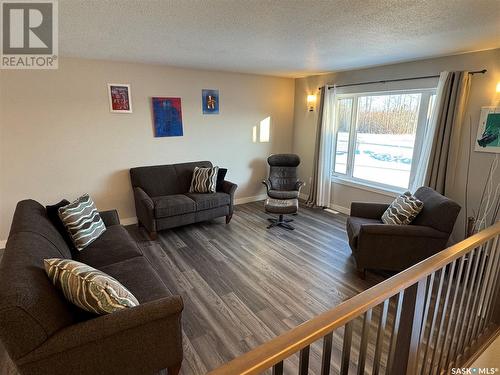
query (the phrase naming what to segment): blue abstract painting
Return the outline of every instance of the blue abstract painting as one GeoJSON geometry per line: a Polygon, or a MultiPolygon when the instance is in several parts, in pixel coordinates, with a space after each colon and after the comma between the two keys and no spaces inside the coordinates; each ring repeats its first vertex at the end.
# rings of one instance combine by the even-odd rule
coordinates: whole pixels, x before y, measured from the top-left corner
{"type": "Polygon", "coordinates": [[[202,92],[202,106],[203,114],[219,114],[219,90],[215,89],[203,89],[202,92]]]}
{"type": "Polygon", "coordinates": [[[182,114],[181,103],[181,98],[173,98],[153,97],[152,99],[154,122],[155,137],[162,137],[183,136],[182,114]]]}

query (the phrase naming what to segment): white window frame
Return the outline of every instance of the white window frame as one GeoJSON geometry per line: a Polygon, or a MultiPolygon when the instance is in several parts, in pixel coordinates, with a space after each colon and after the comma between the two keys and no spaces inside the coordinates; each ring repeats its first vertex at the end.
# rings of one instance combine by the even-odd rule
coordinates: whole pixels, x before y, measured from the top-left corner
{"type": "Polygon", "coordinates": [[[356,144],[357,132],[356,132],[358,121],[357,110],[359,97],[372,96],[411,94],[420,93],[422,96],[419,104],[417,120],[417,124],[409,183],[410,187],[415,177],[417,167],[419,163],[418,159],[421,153],[425,132],[428,125],[427,118],[431,96],[436,94],[436,88],[423,88],[418,89],[394,90],[337,94],[335,100],[336,107],[339,100],[348,98],[352,98],[351,117],[349,128],[348,150],[346,170],[346,174],[335,172],[335,167],[339,118],[339,111],[336,111],[335,118],[334,131],[335,135],[332,156],[332,181],[351,186],[357,186],[383,192],[387,192],[392,195],[406,191],[408,187],[405,188],[354,177],[354,149],[356,144]]]}

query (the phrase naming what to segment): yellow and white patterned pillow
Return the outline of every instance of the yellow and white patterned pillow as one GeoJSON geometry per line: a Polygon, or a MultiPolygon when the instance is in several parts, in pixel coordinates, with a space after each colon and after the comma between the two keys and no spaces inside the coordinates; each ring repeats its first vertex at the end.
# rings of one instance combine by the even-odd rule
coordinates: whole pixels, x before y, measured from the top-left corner
{"type": "Polygon", "coordinates": [[[112,277],[83,263],[68,259],[53,258],[44,260],[44,265],[47,275],[55,286],[62,291],[66,299],[72,303],[87,311],[98,314],[106,314],[139,305],[138,301],[132,293],[119,282],[112,277]]]}

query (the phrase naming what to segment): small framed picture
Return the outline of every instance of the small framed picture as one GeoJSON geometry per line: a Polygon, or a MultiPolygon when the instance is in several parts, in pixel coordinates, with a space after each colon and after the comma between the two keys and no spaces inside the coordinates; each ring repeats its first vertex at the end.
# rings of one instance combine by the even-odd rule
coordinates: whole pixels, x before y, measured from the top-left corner
{"type": "Polygon", "coordinates": [[[129,84],[121,84],[110,83],[108,86],[108,93],[110,108],[111,113],[132,113],[132,104],[130,86],[129,84]]]}
{"type": "Polygon", "coordinates": [[[202,108],[203,114],[219,114],[219,90],[215,89],[203,89],[202,92],[202,108]]]}
{"type": "Polygon", "coordinates": [[[480,117],[475,145],[475,151],[479,152],[500,153],[500,107],[482,107],[480,117]]]}

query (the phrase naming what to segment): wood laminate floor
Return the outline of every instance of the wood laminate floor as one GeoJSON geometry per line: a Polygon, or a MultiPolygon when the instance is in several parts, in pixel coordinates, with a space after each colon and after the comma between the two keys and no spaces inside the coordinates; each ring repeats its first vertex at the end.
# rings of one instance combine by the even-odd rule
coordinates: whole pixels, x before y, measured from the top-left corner
{"type": "MultiPolygon", "coordinates": [[[[185,358],[181,374],[203,374],[321,313],[383,280],[379,275],[368,273],[365,281],[358,277],[348,244],[345,229],[346,216],[332,214],[319,209],[301,208],[299,214],[293,217],[294,231],[278,228],[266,229],[268,215],[264,213],[262,201],[237,206],[231,224],[225,225],[223,218],[161,232],[157,242],[151,242],[144,231],[132,225],[128,229],[141,246],[145,254],[158,269],[168,287],[175,293],[182,295],[186,306],[183,315],[185,358]]],[[[319,364],[319,352],[314,351],[311,355],[311,371],[315,368],[313,357],[319,364]]],[[[341,335],[336,342],[340,358],[341,335]]]]}
{"type": "MultiPolygon", "coordinates": [[[[293,216],[295,231],[278,228],[266,229],[268,215],[264,213],[262,201],[237,206],[231,224],[225,225],[223,218],[161,232],[157,241],[150,241],[146,233],[135,225],[127,228],[173,293],[182,295],[185,305],[183,318],[185,358],[181,373],[185,375],[203,374],[321,313],[383,280],[383,276],[368,272],[366,281],[358,277],[348,244],[345,229],[345,215],[329,213],[321,210],[301,207],[298,216],[293,216]]],[[[332,368],[338,371],[342,341],[341,333],[334,335],[334,348],[332,356],[332,368]]],[[[320,342],[312,347],[310,363],[311,374],[319,372],[321,346],[320,342]]],[[[296,367],[297,357],[285,362],[285,373],[296,367]]]]}

